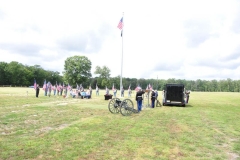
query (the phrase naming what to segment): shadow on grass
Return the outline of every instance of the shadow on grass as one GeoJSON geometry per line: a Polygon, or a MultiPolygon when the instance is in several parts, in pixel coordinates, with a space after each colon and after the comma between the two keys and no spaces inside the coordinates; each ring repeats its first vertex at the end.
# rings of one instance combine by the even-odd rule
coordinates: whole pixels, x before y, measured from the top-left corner
{"type": "Polygon", "coordinates": [[[187,104],[185,106],[179,105],[170,104],[163,106],[166,107],[176,107],[189,108],[194,106],[187,104]]]}

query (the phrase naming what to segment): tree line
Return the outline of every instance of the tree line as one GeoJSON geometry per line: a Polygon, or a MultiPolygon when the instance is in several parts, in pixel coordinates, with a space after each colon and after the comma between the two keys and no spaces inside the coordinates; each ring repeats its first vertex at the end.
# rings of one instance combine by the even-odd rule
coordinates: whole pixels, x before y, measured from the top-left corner
{"type": "MultiPolygon", "coordinates": [[[[120,76],[111,77],[111,70],[106,66],[97,66],[95,69],[94,74],[98,76],[92,77],[91,71],[92,65],[91,61],[87,57],[83,56],[72,56],[74,57],[69,57],[65,60],[64,69],[62,75],[56,71],[51,71],[43,69],[40,65],[28,66],[15,61],[8,63],[4,62],[0,62],[0,85],[25,86],[33,86],[34,78],[41,87],[45,80],[50,82],[53,84],[57,83],[61,83],[69,84],[74,87],[80,84],[85,87],[90,87],[95,88],[97,84],[99,88],[105,89],[107,86],[110,90],[114,84],[114,88],[120,89],[120,76]]],[[[190,80],[170,78],[166,80],[164,79],[143,79],[129,78],[123,77],[122,80],[124,90],[129,88],[134,89],[139,85],[144,89],[149,85],[158,90],[164,90],[165,84],[174,83],[184,84],[185,88],[192,91],[215,92],[240,92],[240,80],[233,80],[229,78],[222,80],[203,80],[199,79],[195,80],[190,80]]]]}

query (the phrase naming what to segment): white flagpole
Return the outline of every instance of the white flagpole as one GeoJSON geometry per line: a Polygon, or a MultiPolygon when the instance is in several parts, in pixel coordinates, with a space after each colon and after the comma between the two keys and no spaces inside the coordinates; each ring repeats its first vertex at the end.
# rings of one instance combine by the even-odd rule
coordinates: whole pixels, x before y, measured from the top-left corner
{"type": "MultiPolygon", "coordinates": [[[[120,76],[120,96],[123,95],[121,94],[121,89],[122,89],[123,85],[122,85],[122,70],[123,70],[123,28],[122,28],[122,31],[121,31],[122,33],[121,33],[121,37],[122,37],[122,60],[121,60],[121,76],[120,76]]],[[[123,15],[122,18],[123,18],[124,15],[124,12],[123,12],[123,15]]],[[[124,25],[124,22],[122,22],[123,24],[124,25]]],[[[124,19],[123,19],[124,20],[124,19]]],[[[124,27],[124,26],[123,26],[124,27]]]]}

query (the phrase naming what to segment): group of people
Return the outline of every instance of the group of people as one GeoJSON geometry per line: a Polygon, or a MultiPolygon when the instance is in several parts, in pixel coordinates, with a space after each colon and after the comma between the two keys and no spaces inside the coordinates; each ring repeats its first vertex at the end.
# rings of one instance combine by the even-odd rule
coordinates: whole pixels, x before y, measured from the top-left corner
{"type": "Polygon", "coordinates": [[[90,99],[92,95],[92,89],[93,88],[89,87],[90,88],[85,91],[84,89],[80,90],[76,89],[70,90],[70,94],[72,98],[79,98],[79,97],[83,99],[84,98],[90,99]]]}
{"type": "MultiPolygon", "coordinates": [[[[145,91],[143,90],[141,89],[143,88],[139,88],[139,89],[136,94],[136,98],[135,98],[137,102],[138,111],[139,113],[142,109],[142,105],[143,97],[146,91],[149,96],[150,90],[145,91]]],[[[151,91],[151,107],[154,108],[155,106],[155,101],[157,100],[158,96],[158,91],[153,89],[151,91]]]]}
{"type": "MultiPolygon", "coordinates": [[[[117,91],[119,91],[115,88],[112,89],[114,98],[116,98],[117,94],[117,91]]],[[[128,89],[128,98],[130,98],[132,93],[132,91],[130,87],[128,89]]],[[[125,91],[123,87],[122,86],[121,93],[121,97],[124,97],[124,93],[125,91]]],[[[105,95],[109,95],[110,93],[109,89],[106,87],[106,90],[105,95]]]]}
{"type": "MultiPolygon", "coordinates": [[[[84,90],[85,89],[81,86],[77,86],[77,88],[75,89],[71,89],[73,88],[69,85],[67,86],[55,85],[51,85],[50,81],[48,84],[44,84],[43,88],[45,97],[46,96],[51,96],[51,92],[53,91],[53,95],[56,96],[63,96],[64,98],[68,97],[68,93],[73,98],[79,97],[84,98],[91,98],[92,94],[92,89],[90,85],[89,88],[90,89],[84,90]]],[[[40,90],[39,84],[36,84],[35,91],[36,89],[36,96],[38,99],[40,90]]]]}

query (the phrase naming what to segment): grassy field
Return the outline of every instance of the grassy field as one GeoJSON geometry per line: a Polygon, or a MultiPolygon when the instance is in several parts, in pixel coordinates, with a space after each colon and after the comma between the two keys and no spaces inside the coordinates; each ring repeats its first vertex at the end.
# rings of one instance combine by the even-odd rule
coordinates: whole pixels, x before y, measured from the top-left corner
{"type": "MultiPolygon", "coordinates": [[[[233,160],[240,159],[240,93],[218,93],[196,92],[191,92],[189,104],[185,107],[167,106],[153,108],[155,109],[146,108],[139,114],[133,114],[130,116],[123,116],[120,114],[111,114],[108,109],[108,105],[109,101],[104,100],[104,91],[100,91],[100,96],[96,97],[94,91],[92,99],[82,99],[64,98],[56,96],[46,97],[41,89],[39,98],[36,98],[34,89],[30,88],[0,88],[0,159],[49,159],[61,159],[65,160],[70,159],[97,159],[101,160],[112,159],[140,160],[159,159],[185,160],[202,159],[211,160],[216,159],[221,160],[233,160]]],[[[135,109],[136,105],[134,98],[132,98],[135,109]]]]}

